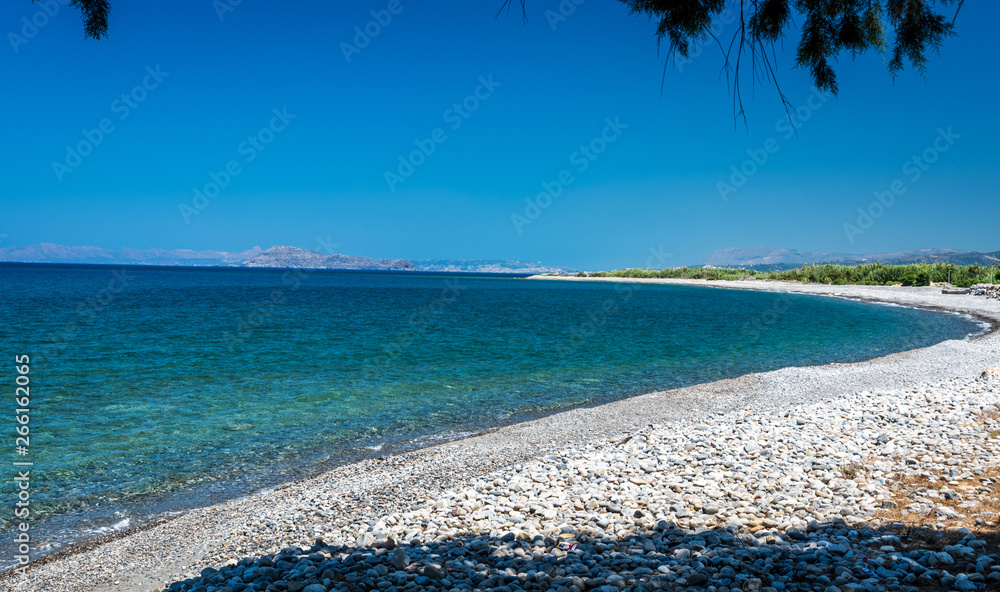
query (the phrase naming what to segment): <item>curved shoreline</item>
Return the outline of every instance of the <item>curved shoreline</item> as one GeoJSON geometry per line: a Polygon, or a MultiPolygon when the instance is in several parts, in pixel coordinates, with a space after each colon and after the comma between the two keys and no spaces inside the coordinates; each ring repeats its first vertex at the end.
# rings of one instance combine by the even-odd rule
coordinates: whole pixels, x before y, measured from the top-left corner
{"type": "MultiPolygon", "coordinates": [[[[905,288],[901,286],[874,286],[852,285],[804,284],[797,282],[770,280],[703,280],[672,278],[646,278],[588,277],[535,275],[526,279],[536,280],[626,283],[673,285],[739,290],[762,291],[776,293],[790,293],[831,297],[870,303],[898,305],[925,310],[967,315],[990,326],[989,330],[973,338],[978,338],[1000,330],[1000,319],[982,313],[978,310],[955,310],[954,302],[950,302],[946,305],[895,301],[887,298],[884,294],[879,296],[846,294],[835,291],[845,289],[855,289],[888,290],[885,294],[894,294],[910,298],[933,295],[951,299],[962,296],[940,294],[940,289],[936,287],[905,288]]],[[[981,301],[985,298],[969,297],[981,301]]]]}
{"type": "MultiPolygon", "coordinates": [[[[748,375],[738,375],[727,378],[667,389],[641,392],[615,398],[589,401],[551,411],[529,413],[490,427],[478,428],[474,426],[458,434],[440,434],[431,442],[416,444],[411,441],[392,442],[388,452],[359,449],[324,465],[320,470],[302,471],[295,477],[258,486],[238,494],[204,503],[180,505],[169,511],[130,516],[132,525],[73,542],[55,551],[47,553],[32,561],[30,565],[34,568],[97,548],[107,543],[149,530],[193,511],[247,498],[295,483],[304,482],[341,467],[372,459],[418,451],[482,436],[519,424],[528,423],[554,415],[580,409],[594,409],[623,400],[657,393],[673,391],[729,380],[735,380],[748,375]]],[[[586,278],[542,276],[534,276],[526,279],[568,279],[574,281],[616,282],[691,285],[698,287],[713,287],[740,290],[747,282],[735,282],[731,285],[699,280],[653,280],[638,278],[586,278]]],[[[977,314],[960,313],[938,306],[900,305],[910,308],[955,314],[972,318],[986,325],[988,330],[969,336],[974,340],[1000,329],[1000,323],[977,314]]],[[[873,298],[845,295],[841,296],[818,294],[825,297],[901,306],[873,298]]],[[[775,368],[758,373],[778,371],[784,368],[775,368]]],[[[847,364],[859,362],[835,362],[835,364],[847,364]]],[[[270,470],[283,470],[283,465],[270,470]]],[[[1,581],[5,570],[0,570],[1,581]]]]}
{"type": "Polygon", "coordinates": [[[128,575],[128,590],[155,590],[156,584],[183,574],[186,565],[205,566],[225,557],[269,552],[294,539],[292,534],[274,536],[255,545],[226,546],[219,533],[232,533],[246,523],[244,515],[268,517],[269,507],[291,507],[308,492],[318,490],[340,498],[365,500],[384,496],[377,511],[406,504],[408,499],[423,499],[455,484],[570,445],[606,438],[653,423],[697,423],[712,415],[746,414],[791,403],[815,402],[896,379],[937,377],[941,370],[966,378],[997,362],[1000,302],[969,296],[942,296],[937,289],[903,289],[859,286],[816,286],[770,282],[713,282],[694,280],[647,280],[628,278],[550,278],[542,275],[540,279],[658,283],[834,296],[968,314],[990,323],[991,331],[964,342],[951,341],[856,363],[806,367],[792,367],[666,391],[654,392],[596,406],[577,408],[380,459],[369,459],[335,468],[322,475],[209,507],[196,509],[171,519],[115,533],[54,553],[32,563],[27,578],[0,576],[22,590],[46,581],[48,590],[92,590],[128,575]],[[88,555],[120,557],[110,565],[88,555]],[[147,578],[134,579],[136,570],[146,570],[147,578]],[[172,548],[167,561],[161,556],[164,546],[172,548]],[[399,493],[402,485],[410,488],[404,496],[399,493]]]}
{"type": "MultiPolygon", "coordinates": [[[[609,398],[594,399],[553,410],[527,412],[498,423],[473,425],[460,431],[435,434],[426,439],[385,441],[385,450],[358,447],[319,465],[313,465],[306,469],[290,471],[292,476],[284,475],[289,465],[277,464],[259,472],[273,475],[269,478],[257,480],[255,485],[222,497],[210,497],[199,499],[199,491],[205,493],[219,483],[214,481],[191,488],[183,488],[185,501],[157,511],[146,510],[159,500],[170,499],[177,491],[152,494],[127,508],[129,524],[122,528],[104,528],[101,534],[59,541],[59,548],[36,558],[30,564],[35,567],[100,547],[101,545],[145,531],[196,510],[250,497],[293,483],[300,483],[341,467],[372,459],[415,451],[486,435],[508,427],[579,409],[599,408],[610,403],[660,392],[671,391],[727,380],[739,379],[747,374],[741,374],[704,382],[661,389],[638,391],[609,398]],[[273,477],[280,472],[284,477],[273,477]]],[[[720,285],[710,282],[681,282],[625,278],[554,278],[550,276],[536,276],[528,279],[569,279],[575,281],[586,281],[693,284],[697,287],[715,287],[740,290],[745,282],[720,285]]],[[[1000,323],[988,321],[986,317],[957,313],[941,307],[902,305],[909,308],[950,313],[982,322],[992,331],[997,330],[1000,323]]],[[[866,297],[822,295],[826,297],[873,303],[883,303],[883,301],[866,297]]],[[[768,370],[760,370],[755,373],[764,373],[784,369],[775,367],[768,370]]],[[[988,332],[979,331],[973,338],[978,339],[988,332]]],[[[42,523],[38,527],[41,531],[50,524],[42,523]]],[[[853,361],[840,361],[835,364],[857,363],[853,361]]],[[[303,457],[308,465],[311,457],[303,457]]],[[[5,569],[0,569],[0,580],[5,569]]],[[[887,306],[901,306],[891,303],[887,306]]]]}

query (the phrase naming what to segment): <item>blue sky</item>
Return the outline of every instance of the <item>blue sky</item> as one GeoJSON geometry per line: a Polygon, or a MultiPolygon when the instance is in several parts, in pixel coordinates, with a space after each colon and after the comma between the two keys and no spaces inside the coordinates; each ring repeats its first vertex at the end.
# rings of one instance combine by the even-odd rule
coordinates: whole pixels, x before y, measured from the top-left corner
{"type": "MultiPolygon", "coordinates": [[[[823,99],[793,62],[796,35],[777,51],[777,70],[783,91],[802,117],[797,136],[791,133],[773,87],[743,83],[748,125],[736,124],[719,49],[710,45],[688,63],[669,66],[661,96],[664,55],[657,55],[653,23],[617,2],[583,1],[563,21],[549,22],[558,0],[529,0],[526,26],[518,13],[495,19],[500,3],[408,0],[334,3],[190,2],[139,4],[114,1],[108,40],[84,40],[78,12],[61,4],[40,5],[18,0],[0,7],[6,42],[0,53],[6,81],[2,102],[7,119],[0,182],[0,247],[48,242],[71,245],[237,250],[283,244],[315,249],[318,237],[333,237],[344,253],[377,257],[522,259],[585,269],[696,264],[717,247],[775,245],[803,250],[862,253],[928,248],[998,250],[996,222],[1000,214],[995,178],[1000,120],[996,112],[999,4],[967,3],[958,20],[958,32],[931,61],[926,79],[908,69],[893,83],[879,54],[839,60],[840,97],[823,99]],[[378,35],[357,38],[356,27],[378,35]]],[[[719,23],[724,38],[736,27],[719,23]]]]}

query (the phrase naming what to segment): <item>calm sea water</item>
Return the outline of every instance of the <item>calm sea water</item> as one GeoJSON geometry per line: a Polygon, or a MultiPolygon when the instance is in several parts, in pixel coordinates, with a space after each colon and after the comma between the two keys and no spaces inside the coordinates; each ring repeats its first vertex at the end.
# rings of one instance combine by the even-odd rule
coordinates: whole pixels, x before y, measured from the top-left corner
{"type": "MultiPolygon", "coordinates": [[[[0,265],[0,342],[8,363],[4,453],[11,461],[32,460],[31,506],[37,517],[33,543],[48,549],[129,524],[153,513],[215,501],[365,454],[383,454],[570,407],[787,366],[857,361],[965,336],[979,329],[970,319],[942,313],[816,297],[676,286],[530,281],[525,279],[392,274],[0,265]],[[31,355],[31,437],[28,457],[14,454],[14,356],[31,355]]],[[[14,508],[13,467],[8,463],[0,490],[0,508],[14,508]]],[[[0,560],[7,561],[10,536],[0,533],[0,560]]],[[[9,528],[12,511],[2,510],[0,526],[9,528]]]]}

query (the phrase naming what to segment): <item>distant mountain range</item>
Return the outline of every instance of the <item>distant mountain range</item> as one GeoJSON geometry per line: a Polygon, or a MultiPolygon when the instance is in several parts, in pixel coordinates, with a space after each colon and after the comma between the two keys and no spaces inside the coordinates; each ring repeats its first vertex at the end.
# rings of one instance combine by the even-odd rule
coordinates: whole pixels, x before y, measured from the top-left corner
{"type": "Polygon", "coordinates": [[[411,271],[415,269],[411,262],[401,259],[375,259],[367,257],[351,256],[338,254],[328,255],[291,246],[274,246],[243,262],[241,266],[260,268],[298,268],[321,269],[374,270],[384,270],[411,271]]]}
{"type": "MultiPolygon", "coordinates": [[[[275,246],[265,250],[259,247],[237,252],[179,249],[126,249],[112,250],[88,246],[72,247],[48,243],[0,248],[0,262],[25,262],[82,264],[284,268],[490,273],[535,274],[551,273],[562,274],[575,273],[574,269],[521,261],[481,259],[427,259],[411,261],[403,259],[384,259],[338,254],[330,255],[290,246],[275,246]]],[[[809,264],[833,263],[852,264],[878,262],[896,264],[947,262],[959,265],[988,265],[1000,263],[1000,251],[978,252],[947,249],[933,249],[873,254],[854,254],[823,252],[806,252],[780,247],[729,247],[712,252],[704,261],[705,265],[716,267],[737,267],[761,270],[782,270],[809,264]]]]}
{"type": "Polygon", "coordinates": [[[118,250],[110,250],[91,246],[71,247],[47,243],[20,247],[10,247],[0,248],[0,261],[9,262],[26,262],[131,265],[208,266],[235,266],[264,252],[259,246],[242,252],[198,251],[183,249],[168,250],[162,249],[137,249],[125,248],[118,250]]]}
{"type": "Polygon", "coordinates": [[[374,259],[366,257],[339,255],[327,256],[316,252],[290,246],[275,246],[244,262],[242,266],[251,267],[303,268],[348,269],[443,272],[490,273],[514,273],[518,274],[541,273],[568,273],[575,270],[563,267],[552,267],[518,261],[494,260],[461,260],[443,259],[409,261],[401,259],[374,259]]]}
{"type": "Polygon", "coordinates": [[[706,258],[705,265],[716,267],[741,267],[759,269],[784,269],[809,264],[833,263],[846,264],[857,264],[878,262],[898,265],[916,263],[931,263],[946,262],[958,265],[988,265],[1000,263],[1000,251],[990,252],[976,252],[947,249],[932,249],[874,254],[856,254],[804,252],[778,247],[730,247],[715,251],[706,258]]]}
{"type": "Polygon", "coordinates": [[[0,262],[55,263],[84,264],[232,267],[336,269],[492,273],[568,273],[576,270],[519,261],[493,260],[419,260],[412,262],[402,259],[378,259],[340,254],[328,255],[291,246],[275,246],[265,250],[258,247],[239,252],[150,249],[129,249],[112,250],[88,246],[72,247],[48,243],[26,246],[0,248],[0,262]]]}

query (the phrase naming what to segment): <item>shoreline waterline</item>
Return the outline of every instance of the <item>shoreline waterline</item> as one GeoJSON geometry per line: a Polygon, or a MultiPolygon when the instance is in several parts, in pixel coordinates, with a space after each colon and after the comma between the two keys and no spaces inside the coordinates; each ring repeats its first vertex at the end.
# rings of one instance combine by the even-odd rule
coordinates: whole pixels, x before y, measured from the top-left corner
{"type": "MultiPolygon", "coordinates": [[[[836,298],[868,303],[901,306],[921,310],[957,314],[969,317],[985,325],[983,333],[969,336],[972,340],[984,337],[1000,330],[1000,319],[988,316],[976,311],[957,311],[951,306],[944,304],[906,304],[886,299],[886,297],[844,294],[831,291],[840,288],[884,288],[880,286],[809,284],[772,280],[704,280],[677,278],[580,277],[571,276],[534,275],[525,279],[532,280],[644,284],[655,285],[671,285],[700,287],[735,290],[761,291],[775,293],[788,293],[836,298]]],[[[904,291],[901,295],[911,297],[918,292],[904,292],[915,289],[899,286],[892,286],[887,289],[904,291]]],[[[941,290],[936,287],[915,288],[929,294],[938,294],[941,290]]],[[[955,295],[941,295],[953,299],[955,295]]],[[[982,297],[970,297],[982,300],[982,297]]]]}
{"type": "MultiPolygon", "coordinates": [[[[275,288],[274,274],[193,272],[175,274],[163,270],[138,274],[130,291],[119,294],[121,314],[103,315],[82,339],[113,355],[87,356],[94,348],[71,348],[41,366],[52,374],[44,406],[53,414],[47,435],[58,440],[45,447],[47,470],[39,474],[34,521],[36,558],[94,537],[139,526],[163,516],[236,499],[267,488],[316,476],[337,466],[394,451],[414,449],[583,406],[792,366],[850,363],[975,334],[980,328],[968,318],[902,307],[683,286],[603,285],[480,279],[451,283],[462,299],[440,307],[442,280],[344,275],[314,281],[311,292],[288,293],[287,303],[266,311],[275,321],[262,324],[243,346],[226,355],[227,339],[217,339],[248,313],[230,296],[250,285],[259,296],[275,288]],[[406,324],[410,312],[432,312],[427,324],[406,324]],[[99,445],[93,435],[95,424],[107,427],[99,445]],[[205,303],[196,315],[185,303],[192,299],[205,303]],[[209,404],[192,414],[192,402],[209,404]],[[316,300],[335,302],[337,306],[316,306],[316,300]],[[373,295],[386,306],[367,305],[373,295]],[[188,335],[206,337],[198,346],[188,335]]],[[[63,274],[31,272],[22,279],[63,281],[63,274]]],[[[12,308],[35,318],[42,311],[26,302],[12,308]]],[[[102,277],[74,271],[74,284],[102,277]]],[[[0,538],[9,541],[10,523],[0,519],[0,538]]],[[[60,322],[36,322],[38,334],[60,322]]]]}
{"type": "MultiPolygon", "coordinates": [[[[442,453],[454,455],[456,448],[472,447],[482,449],[497,442],[512,449],[507,458],[498,458],[494,447],[494,469],[579,441],[611,436],[620,431],[641,427],[652,415],[658,422],[683,419],[684,412],[706,414],[737,412],[748,402],[767,405],[768,389],[774,390],[774,380],[780,381],[783,374],[832,371],[829,366],[789,367],[665,391],[657,391],[620,400],[565,410],[539,418],[491,429],[463,438],[389,455],[390,458],[404,458],[413,462],[442,453]],[[730,397],[722,406],[707,406],[703,393],[723,394],[730,397]],[[653,408],[664,407],[662,399],[669,399],[671,410],[648,413],[653,408]],[[743,391],[750,396],[740,396],[738,391],[743,391]],[[557,436],[545,442],[547,435],[557,436]]],[[[978,297],[946,296],[947,302],[941,302],[928,291],[884,290],[847,286],[790,286],[774,282],[733,282],[729,285],[695,280],[658,281],[637,279],[637,282],[670,283],[734,289],[750,289],[843,297],[881,303],[912,306],[971,315],[990,324],[991,330],[972,339],[969,346],[995,345],[997,328],[1000,323],[1000,303],[989,303],[978,297]]],[[[189,528],[179,522],[192,521],[216,506],[220,508],[246,503],[290,489],[300,489],[315,481],[353,467],[366,471],[380,461],[367,459],[357,463],[339,466],[319,476],[284,484],[274,489],[255,493],[216,505],[194,509],[179,516],[95,538],[41,558],[29,565],[29,574],[44,567],[106,545],[163,527],[189,528]]],[[[899,352],[861,362],[832,365],[835,371],[858,371],[867,367],[891,365],[952,342],[943,342],[924,348],[899,352]]],[[[632,278],[571,278],[577,281],[628,281],[632,278]]],[[[796,398],[807,400],[818,395],[803,393],[796,398]]],[[[830,393],[819,393],[820,397],[830,398],[830,393]]],[[[552,280],[571,279],[540,276],[552,280]]],[[[780,405],[782,401],[775,400],[769,403],[780,405]]],[[[970,361],[967,366],[983,364],[970,361]]],[[[940,364],[950,369],[954,365],[940,364]]],[[[474,467],[471,474],[479,474],[474,467]]]]}

